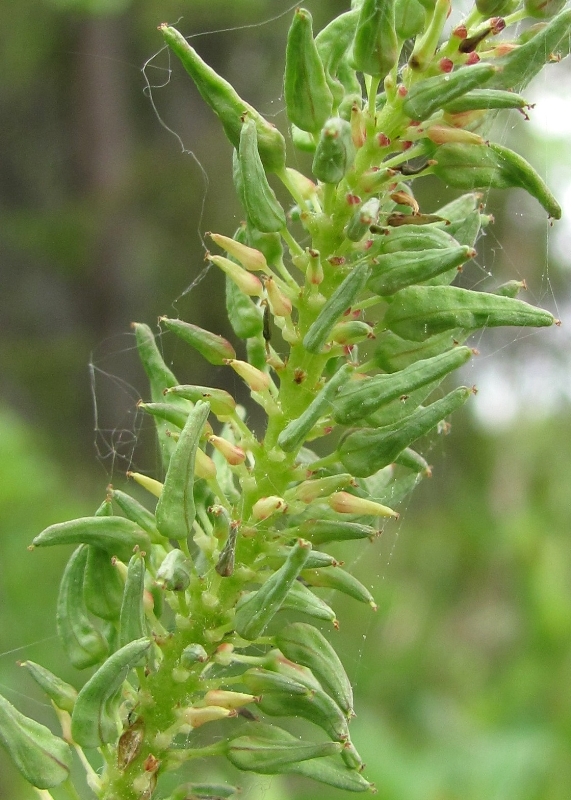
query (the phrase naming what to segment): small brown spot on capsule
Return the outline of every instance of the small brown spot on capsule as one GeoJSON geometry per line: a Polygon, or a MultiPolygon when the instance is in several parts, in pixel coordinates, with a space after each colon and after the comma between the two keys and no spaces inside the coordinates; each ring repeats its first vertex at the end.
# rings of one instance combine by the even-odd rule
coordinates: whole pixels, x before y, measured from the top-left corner
{"type": "Polygon", "coordinates": [[[397,92],[400,97],[404,97],[408,94],[408,90],[405,86],[401,84],[398,88],[397,92]]]}
{"type": "Polygon", "coordinates": [[[300,368],[295,368],[294,373],[293,379],[295,383],[299,385],[305,380],[307,376],[305,371],[300,368]]]}
{"type": "Polygon", "coordinates": [[[358,205],[361,203],[361,199],[359,196],[351,194],[347,194],[346,196],[346,200],[349,205],[358,205]]]}
{"type": "Polygon", "coordinates": [[[471,52],[473,53],[470,53],[467,60],[466,61],[466,65],[472,65],[478,63],[480,60],[480,56],[475,52],[471,52]]]}
{"type": "Polygon", "coordinates": [[[442,58],[439,62],[439,68],[441,72],[445,73],[449,73],[454,69],[454,64],[452,60],[448,58],[442,58]]]}

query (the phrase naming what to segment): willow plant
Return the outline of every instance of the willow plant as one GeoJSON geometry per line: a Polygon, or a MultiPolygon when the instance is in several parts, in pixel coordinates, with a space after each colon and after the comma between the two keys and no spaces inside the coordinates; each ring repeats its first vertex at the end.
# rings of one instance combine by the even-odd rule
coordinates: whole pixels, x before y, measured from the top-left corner
{"type": "Polygon", "coordinates": [[[286,166],[285,136],[207,65],[176,29],[164,23],[158,30],[181,61],[234,147],[233,176],[246,218],[232,237],[212,232],[210,262],[225,273],[227,310],[236,343],[181,319],[161,318],[161,325],[212,364],[235,371],[267,419],[263,436],[256,435],[246,410],[223,388],[180,384],[163,359],[152,330],[145,324],[133,324],[140,357],[150,383],[150,401],[139,405],[155,419],[163,467],[162,479],[131,473],[157,503],[152,512],[127,493],[111,487],[95,515],[50,526],[34,539],[32,548],[76,544],[62,578],[56,613],[60,644],[76,669],[95,669],[79,692],[31,660],[23,665],[51,699],[62,729],[61,738],[0,699],[0,738],[19,770],[45,800],[54,786],[58,797],[142,800],[165,796],[160,776],[180,772],[187,781],[171,792],[170,800],[232,797],[236,787],[191,781],[197,759],[226,759],[239,770],[267,775],[295,773],[339,789],[359,792],[373,789],[350,735],[353,701],[351,685],[334,648],[336,613],[319,592],[335,590],[375,609],[371,592],[327,551],[332,543],[354,540],[356,552],[378,536],[380,524],[398,516],[395,506],[431,469],[413,445],[468,400],[474,389],[464,386],[443,392],[441,382],[475,355],[465,343],[476,330],[494,326],[551,326],[554,316],[515,297],[524,284],[513,280],[486,293],[453,285],[489,220],[477,189],[520,187],[528,191],[554,220],[561,209],[540,176],[518,153],[486,139],[494,116],[508,108],[526,114],[528,103],[519,92],[547,63],[568,54],[571,12],[558,0],[479,0],[460,25],[445,34],[451,0],[362,0],[314,36],[310,11],[297,8],[287,37],[284,94],[292,146],[312,155],[311,177],[286,166]],[[420,209],[413,184],[429,174],[463,193],[441,208],[420,209]],[[283,184],[293,199],[287,210],[277,198],[267,176],[283,184]],[[287,731],[287,717],[306,720],[304,738],[287,731]],[[70,773],[74,750],[87,778],[70,773]],[[520,35],[513,25],[530,19],[520,35]]]}

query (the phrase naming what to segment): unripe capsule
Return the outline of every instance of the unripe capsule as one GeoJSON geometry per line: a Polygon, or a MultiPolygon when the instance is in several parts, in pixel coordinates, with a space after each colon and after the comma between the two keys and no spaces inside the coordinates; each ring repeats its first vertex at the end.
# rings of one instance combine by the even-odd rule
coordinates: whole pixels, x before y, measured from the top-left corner
{"type": "Polygon", "coordinates": [[[313,161],[312,168],[313,174],[324,183],[335,184],[339,183],[351,168],[355,158],[355,147],[353,143],[350,123],[339,117],[335,117],[328,120],[322,128],[313,161]]]}
{"type": "Polygon", "coordinates": [[[288,34],[286,56],[284,83],[284,94],[288,119],[300,129],[308,132],[317,133],[331,114],[333,98],[326,79],[324,67],[313,37],[311,13],[305,9],[297,8],[288,34]]]}
{"type": "Polygon", "coordinates": [[[189,586],[191,573],[191,564],[187,556],[180,549],[174,549],[168,553],[158,569],[156,577],[157,583],[165,589],[178,592],[183,591],[189,586]]]}
{"type": "Polygon", "coordinates": [[[285,140],[276,127],[267,121],[249,104],[242,100],[231,85],[206,64],[180,33],[174,28],[163,23],[159,28],[166,42],[181,61],[205,101],[219,117],[228,138],[235,148],[239,144],[242,115],[246,112],[255,120],[260,157],[266,169],[270,171],[279,171],[285,166],[285,140]]]}
{"type": "Polygon", "coordinates": [[[190,323],[177,319],[170,319],[166,317],[161,317],[160,322],[182,339],[197,350],[204,358],[214,365],[221,365],[225,363],[225,359],[234,358],[236,354],[234,349],[228,341],[219,335],[210,332],[190,323]]]}
{"type": "Polygon", "coordinates": [[[357,70],[383,80],[397,63],[399,49],[395,28],[395,19],[394,0],[363,0],[357,25],[351,58],[352,64],[357,70]]]}
{"type": "Polygon", "coordinates": [[[15,765],[26,780],[38,789],[47,789],[55,787],[67,780],[70,774],[72,763],[71,750],[68,744],[54,734],[46,727],[25,716],[0,695],[0,741],[15,765]]]}

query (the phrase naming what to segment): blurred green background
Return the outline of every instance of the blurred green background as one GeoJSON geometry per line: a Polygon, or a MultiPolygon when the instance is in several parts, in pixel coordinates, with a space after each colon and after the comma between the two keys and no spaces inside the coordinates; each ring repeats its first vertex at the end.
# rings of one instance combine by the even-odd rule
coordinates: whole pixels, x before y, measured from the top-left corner
{"type": "MultiPolygon", "coordinates": [[[[55,638],[54,612],[58,581],[68,553],[56,549],[31,553],[25,549],[35,533],[53,522],[93,512],[110,481],[122,487],[126,469],[153,470],[156,461],[151,426],[134,408],[146,391],[128,324],[134,319],[153,324],[159,314],[177,315],[229,336],[220,277],[210,273],[191,293],[183,293],[203,268],[202,234],[209,229],[231,234],[241,217],[230,179],[230,147],[181,69],[162,53],[140,68],[161,47],[156,25],[177,20],[183,33],[203,34],[192,43],[251,102],[284,129],[281,78],[290,4],[276,0],[38,0],[0,6],[0,116],[5,139],[0,167],[0,328],[0,690],[23,711],[53,726],[52,712],[16,664],[16,659],[36,659],[79,686],[84,678],[64,663],[55,638]],[[161,126],[148,97],[148,84],[161,120],[161,126]]],[[[571,795],[571,490],[569,339],[564,328],[537,334],[483,334],[475,343],[482,355],[463,379],[482,388],[471,408],[454,419],[450,436],[431,436],[425,447],[435,472],[405,504],[402,521],[372,545],[341,553],[379,600],[378,614],[351,602],[337,602],[342,630],[333,636],[355,686],[357,713],[352,732],[381,800],[567,800],[571,795]]],[[[479,256],[463,277],[466,285],[487,287],[509,279],[526,277],[530,298],[568,320],[569,274],[564,257],[571,239],[563,221],[556,240],[539,208],[521,194],[492,194],[488,201],[497,221],[479,244],[479,256]]],[[[514,113],[497,128],[502,141],[521,149],[564,196],[571,169],[568,135],[547,129],[549,138],[514,113]]],[[[244,800],[304,800],[350,796],[303,782],[241,777],[244,800]]],[[[225,371],[207,369],[165,336],[165,354],[183,381],[224,385],[225,371]]],[[[0,799],[29,800],[35,796],[0,753],[0,799]]],[[[551,95],[569,84],[565,61],[536,84],[535,95],[551,95]]],[[[317,29],[346,7],[345,2],[308,1],[317,29]]],[[[449,198],[442,186],[427,182],[420,200],[427,212],[449,198]]]]}

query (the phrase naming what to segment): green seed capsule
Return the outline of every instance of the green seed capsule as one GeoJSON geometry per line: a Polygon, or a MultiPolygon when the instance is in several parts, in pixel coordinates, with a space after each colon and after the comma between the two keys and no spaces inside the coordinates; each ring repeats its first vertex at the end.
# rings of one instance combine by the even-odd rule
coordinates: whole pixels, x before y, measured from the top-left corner
{"type": "Polygon", "coordinates": [[[501,89],[514,89],[519,91],[530,82],[533,77],[543,68],[544,64],[550,60],[551,53],[555,52],[562,41],[568,36],[571,29],[571,9],[566,9],[555,17],[540,31],[531,39],[496,61],[498,71],[490,84],[491,87],[501,89]]]}
{"type": "Polygon", "coordinates": [[[195,460],[200,438],[209,413],[209,404],[199,400],[189,415],[181,434],[167,472],[162,492],[156,507],[156,523],[161,534],[167,538],[182,540],[192,535],[196,510],[193,491],[195,475],[195,460]]]}
{"type": "MultiPolygon", "coordinates": [[[[181,320],[161,317],[160,321],[169,330],[173,332],[188,344],[194,348],[208,361],[215,366],[224,365],[225,359],[237,357],[235,351],[231,344],[223,337],[181,320]]],[[[177,381],[172,385],[178,385],[177,381]]]]}
{"type": "Polygon", "coordinates": [[[423,31],[425,24],[425,12],[421,4],[418,0],[396,0],[395,5],[395,31],[398,38],[402,41],[415,37],[423,31]]]}
{"type": "Polygon", "coordinates": [[[457,328],[431,337],[422,342],[411,341],[400,337],[388,330],[384,331],[378,339],[379,344],[373,356],[373,360],[378,367],[386,372],[395,372],[406,367],[420,359],[432,357],[451,349],[466,340],[469,333],[457,328]]]}
{"type": "Polygon", "coordinates": [[[418,453],[410,448],[406,447],[395,459],[395,463],[407,468],[416,473],[422,473],[426,476],[431,476],[431,470],[425,459],[418,453]]]}
{"type": "MultiPolygon", "coordinates": [[[[395,425],[410,416],[439,386],[444,378],[441,378],[426,384],[415,390],[409,392],[388,403],[366,417],[366,423],[371,427],[377,428],[389,425],[395,425]]],[[[358,424],[363,424],[359,420],[358,424]]],[[[452,346],[451,350],[456,349],[452,346]]]]}
{"type": "MultiPolygon", "coordinates": [[[[331,566],[336,566],[338,563],[334,557],[327,553],[312,549],[305,564],[305,568],[317,568],[331,566]]],[[[265,562],[276,568],[282,565],[287,558],[291,550],[290,546],[277,546],[274,544],[269,552],[265,554],[265,562]]]]}
{"type": "Polygon", "coordinates": [[[236,284],[228,277],[226,277],[225,287],[226,307],[228,318],[235,333],[239,338],[246,339],[259,336],[262,332],[263,322],[263,315],[261,309],[250,297],[240,290],[236,284]]]}
{"type": "Polygon", "coordinates": [[[253,337],[246,340],[246,346],[248,363],[257,369],[263,372],[267,369],[266,354],[266,347],[264,339],[261,337],[253,337]]]}
{"type": "Polygon", "coordinates": [[[113,621],[118,620],[122,601],[124,584],[117,568],[113,563],[109,553],[97,547],[89,546],[84,577],[84,599],[86,608],[94,615],[101,619],[113,621]]]}
{"type": "Polygon", "coordinates": [[[334,327],[331,333],[331,337],[333,342],[344,345],[356,344],[365,340],[375,338],[372,327],[366,322],[359,320],[348,320],[337,323],[334,327]]]}
{"type": "Polygon", "coordinates": [[[348,736],[347,722],[342,712],[333,700],[322,690],[317,689],[310,692],[304,687],[304,694],[294,694],[290,692],[267,692],[262,695],[258,705],[262,712],[271,716],[288,716],[306,719],[322,728],[332,740],[338,742],[345,741],[348,736]]]}
{"type": "Polygon", "coordinates": [[[523,327],[544,327],[554,324],[554,318],[549,312],[532,306],[520,300],[454,287],[408,287],[396,295],[385,316],[384,324],[397,335],[413,341],[423,341],[432,335],[458,328],[473,330],[484,327],[512,326],[523,327]]]}
{"type": "Polygon", "coordinates": [[[186,668],[189,668],[198,663],[203,664],[208,658],[207,650],[200,644],[194,643],[185,647],[181,654],[180,661],[181,665],[186,668]]]}
{"type": "Polygon", "coordinates": [[[481,15],[487,18],[495,16],[505,16],[506,13],[510,13],[514,4],[514,0],[476,0],[476,8],[481,15]]]}
{"type": "Polygon", "coordinates": [[[329,412],[333,399],[340,387],[344,385],[352,372],[352,368],[348,365],[343,365],[320,390],[306,409],[298,418],[288,423],[278,438],[278,445],[286,452],[292,452],[301,446],[309,433],[317,423],[320,417],[329,412]]]}
{"type": "Polygon", "coordinates": [[[285,165],[285,140],[277,128],[266,120],[249,104],[242,100],[231,85],[206,64],[176,29],[163,24],[159,28],[166,42],[181,61],[205,101],[218,116],[231,143],[237,148],[239,144],[242,115],[247,112],[255,122],[257,130],[258,146],[261,158],[265,168],[269,171],[280,171],[285,165]]]}
{"type": "Polygon", "coordinates": [[[312,166],[312,172],[322,183],[338,184],[345,176],[352,167],[355,157],[355,147],[352,139],[351,124],[340,117],[331,117],[323,127],[316,148],[312,166]]]}
{"type": "Polygon", "coordinates": [[[319,682],[315,677],[310,670],[285,658],[279,650],[275,649],[268,652],[264,661],[266,668],[296,682],[301,684],[311,691],[322,688],[319,682]]]}
{"type": "Polygon", "coordinates": [[[493,293],[497,295],[514,298],[518,295],[520,291],[527,289],[526,281],[511,280],[497,287],[493,293]]]}
{"type": "Polygon", "coordinates": [[[376,257],[367,286],[370,291],[381,296],[390,296],[407,286],[429,280],[460,266],[468,259],[475,255],[475,251],[470,247],[465,246],[447,249],[431,249],[423,251],[411,251],[400,253],[387,254],[376,257]]]}
{"type": "Polygon", "coordinates": [[[283,247],[281,237],[279,233],[265,233],[258,230],[249,223],[247,223],[246,230],[248,244],[262,252],[270,266],[281,263],[283,256],[283,247]]]}
{"type": "Polygon", "coordinates": [[[351,741],[344,742],[343,750],[341,752],[341,756],[346,765],[350,769],[359,771],[364,769],[365,765],[356,749],[351,741]]]}
{"type": "Polygon", "coordinates": [[[208,402],[211,410],[216,416],[228,416],[234,413],[236,406],[236,402],[232,396],[224,390],[210,387],[195,385],[179,385],[171,388],[165,393],[167,397],[176,396],[185,398],[195,403],[201,400],[208,402]]]}
{"type": "MultiPolygon", "coordinates": [[[[334,742],[328,742],[317,744],[304,741],[292,736],[281,729],[259,723],[255,723],[255,727],[252,727],[252,735],[242,734],[230,740],[227,745],[226,756],[231,763],[237,768],[244,771],[251,771],[262,774],[275,774],[289,772],[296,764],[340,752],[341,746],[334,742]],[[270,727],[275,731],[271,737],[267,736],[270,727]]],[[[250,730],[245,725],[240,731],[250,730]]]]}
{"type": "Polygon", "coordinates": [[[558,14],[564,7],[566,3],[566,0],[524,0],[524,6],[525,10],[529,16],[540,19],[546,19],[551,18],[558,14]]]}
{"type": "Polygon", "coordinates": [[[20,666],[25,667],[31,676],[38,685],[52,701],[56,707],[69,713],[73,711],[74,704],[78,694],[75,688],[58,677],[42,666],[32,661],[19,662],[20,666]]]}
{"type": "Polygon", "coordinates": [[[71,731],[74,742],[84,748],[95,748],[116,741],[119,735],[119,717],[118,710],[121,688],[131,669],[138,665],[151,646],[151,640],[144,638],[129,643],[111,655],[81,689],[74,707],[71,724],[71,731]]]}
{"type": "MultiPolygon", "coordinates": [[[[303,152],[314,153],[316,148],[316,144],[315,137],[311,134],[298,128],[294,125],[291,125],[291,131],[292,143],[297,149],[303,152]]],[[[290,209],[290,217],[292,213],[290,209]]]]}
{"type": "MultiPolygon", "coordinates": [[[[449,232],[455,237],[459,244],[471,248],[473,248],[478,238],[482,224],[482,215],[478,209],[474,209],[464,220],[457,222],[453,222],[449,225],[452,230],[449,232]]],[[[454,273],[446,283],[451,283],[456,273],[454,273]]],[[[430,281],[431,284],[438,284],[438,279],[430,281]]]]}
{"type": "MultiPolygon", "coordinates": [[[[389,229],[387,234],[382,236],[374,245],[374,255],[379,254],[396,253],[403,251],[416,251],[430,249],[446,249],[459,245],[452,236],[440,227],[431,226],[402,225],[404,226],[389,229]]],[[[439,211],[438,216],[444,216],[439,211]]]]}
{"type": "Polygon", "coordinates": [[[284,212],[268,182],[258,150],[256,124],[250,116],[246,116],[241,129],[238,155],[238,159],[243,187],[243,194],[245,207],[249,221],[259,230],[266,233],[278,232],[286,227],[286,218],[284,212]]]}
{"type": "Polygon", "coordinates": [[[437,148],[434,155],[436,163],[431,170],[445,183],[456,188],[464,189],[480,187],[487,188],[522,188],[538,200],[552,218],[559,219],[561,215],[561,208],[545,183],[534,169],[520,156],[509,149],[496,144],[484,145],[469,145],[454,143],[448,143],[437,148]]]}
{"type": "Polygon", "coordinates": [[[311,549],[311,543],[300,539],[293,548],[288,558],[282,567],[274,573],[257,591],[252,593],[238,603],[235,621],[235,630],[242,637],[249,640],[254,640],[260,636],[275,614],[279,610],[291,587],[296,580],[306,561],[311,549]]]}
{"type": "Polygon", "coordinates": [[[161,538],[156,526],[155,516],[151,512],[135,499],[123,491],[108,487],[108,491],[110,496],[119,507],[126,517],[137,524],[141,528],[148,533],[153,542],[160,542],[161,538]]]}
{"type": "Polygon", "coordinates": [[[337,77],[338,70],[353,40],[360,10],[355,9],[344,13],[335,18],[324,28],[320,31],[315,40],[316,46],[325,70],[326,78],[336,106],[342,102],[345,93],[344,86],[337,77]]]}
{"type": "Polygon", "coordinates": [[[88,615],[84,597],[84,580],[88,551],[87,545],[81,545],[73,553],[64,571],[60,585],[57,603],[56,618],[57,631],[64,651],[75,668],[84,669],[97,663],[107,657],[108,645],[98,628],[93,624],[88,615]]]}
{"type": "Polygon", "coordinates": [[[371,606],[373,610],[377,610],[377,606],[372,595],[364,585],[356,578],[352,574],[347,572],[338,566],[335,570],[304,570],[301,575],[302,579],[312,586],[333,589],[371,606]]]}
{"type": "MultiPolygon", "coordinates": [[[[150,383],[151,399],[155,402],[159,402],[165,389],[178,383],[172,371],[167,367],[157,346],[155,338],[151,330],[146,324],[132,323],[135,334],[139,356],[150,383]]],[[[157,416],[155,420],[160,451],[162,456],[163,466],[165,470],[176,445],[166,432],[167,424],[157,416]]]]}
{"type": "Polygon", "coordinates": [[[72,764],[71,750],[68,744],[51,732],[48,728],[25,716],[3,697],[0,694],[0,741],[9,756],[26,781],[39,789],[49,789],[57,786],[69,777],[72,764]]]}
{"type": "Polygon", "coordinates": [[[183,428],[188,417],[188,409],[180,409],[169,403],[147,403],[139,401],[137,407],[150,414],[157,419],[161,420],[179,429],[183,428]]]}
{"type": "Polygon", "coordinates": [[[483,63],[480,63],[461,68],[449,74],[444,74],[422,80],[412,86],[405,98],[403,104],[403,112],[415,120],[425,120],[445,105],[462,96],[468,92],[488,82],[496,74],[496,67],[483,63]]]}
{"type": "Polygon", "coordinates": [[[347,522],[335,520],[326,520],[312,519],[304,522],[292,530],[292,534],[298,535],[311,541],[315,545],[326,544],[326,543],[343,541],[365,539],[373,540],[377,535],[377,530],[369,526],[353,522],[347,522]]]}
{"type": "Polygon", "coordinates": [[[301,582],[296,581],[292,586],[280,609],[281,610],[293,611],[304,614],[312,618],[330,622],[336,625],[336,615],[333,609],[301,582]]]}
{"type": "Polygon", "coordinates": [[[472,392],[467,387],[459,387],[441,399],[424,408],[419,409],[398,425],[376,430],[366,429],[357,430],[350,434],[341,442],[338,452],[341,463],[357,477],[365,477],[371,475],[394,461],[404,449],[429,432],[454,411],[464,404],[472,392]]]}
{"type": "Polygon", "coordinates": [[[399,49],[395,27],[395,15],[394,0],[364,0],[361,6],[351,56],[352,65],[356,70],[383,80],[397,63],[399,49]]]}
{"type": "Polygon", "coordinates": [[[331,114],[333,98],[327,82],[323,63],[313,37],[311,13],[304,8],[297,8],[288,33],[286,55],[284,83],[284,94],[288,119],[300,129],[313,133],[317,133],[331,114]]]}
{"type": "Polygon", "coordinates": [[[346,487],[351,483],[352,479],[351,475],[344,473],[340,474],[329,475],[321,478],[315,478],[300,482],[294,487],[285,492],[284,497],[288,503],[296,501],[307,504],[329,497],[332,493],[346,487]]]}
{"type": "Polygon", "coordinates": [[[329,298],[308,330],[303,340],[303,347],[311,353],[319,353],[329,337],[335,325],[343,314],[355,301],[363,289],[369,277],[371,268],[368,263],[363,262],[355,267],[345,278],[329,298]]]}
{"type": "Polygon", "coordinates": [[[349,222],[345,231],[345,237],[351,241],[358,242],[367,234],[371,225],[376,223],[378,217],[380,206],[380,201],[377,197],[372,197],[361,206],[355,213],[349,222]]]}
{"type": "Polygon", "coordinates": [[[122,647],[147,635],[147,627],[143,602],[145,586],[145,564],[143,555],[139,552],[133,555],[129,562],[120,614],[119,635],[119,646],[122,647]]]}
{"type": "Polygon", "coordinates": [[[292,623],[280,631],[275,638],[276,645],[287,658],[296,663],[309,668],[325,690],[349,718],[353,713],[353,694],[350,682],[342,664],[334,649],[321,633],[314,626],[303,623],[292,623]]]}
{"type": "MultiPolygon", "coordinates": [[[[297,695],[305,696],[308,692],[307,685],[288,675],[283,675],[276,671],[259,667],[255,667],[248,670],[241,675],[241,680],[251,693],[257,695],[261,695],[269,692],[274,693],[297,695]]],[[[312,688],[321,688],[317,682],[312,688]]]]}
{"type": "Polygon", "coordinates": [[[467,347],[459,347],[431,358],[419,360],[405,369],[391,374],[379,375],[352,383],[343,389],[334,402],[333,417],[338,424],[349,425],[372,414],[383,406],[400,397],[444,377],[467,362],[472,355],[471,349],[467,347]]]}
{"type": "Polygon", "coordinates": [[[479,209],[479,205],[482,198],[481,194],[477,192],[470,192],[456,198],[450,202],[439,208],[434,213],[442,217],[446,220],[442,223],[438,223],[438,227],[431,228],[434,231],[439,231],[449,235],[449,227],[463,223],[468,216],[474,211],[479,209]]]}
{"type": "Polygon", "coordinates": [[[187,783],[180,786],[169,796],[168,800],[189,800],[189,798],[196,798],[202,800],[224,800],[227,798],[231,798],[240,791],[238,788],[225,784],[187,783]]]}
{"type": "Polygon", "coordinates": [[[492,109],[522,109],[528,107],[529,103],[519,95],[513,92],[495,89],[481,89],[471,91],[447,104],[443,107],[445,112],[451,114],[461,113],[475,110],[492,109]]]}
{"type": "Polygon", "coordinates": [[[336,757],[328,757],[308,760],[294,764],[289,771],[345,791],[360,792],[369,791],[374,788],[372,784],[365,780],[359,772],[346,766],[336,757]]]}
{"type": "Polygon", "coordinates": [[[37,547],[49,546],[61,544],[74,544],[83,543],[90,544],[105,550],[111,555],[115,555],[123,560],[129,557],[133,549],[137,545],[142,549],[150,549],[150,541],[148,535],[141,530],[139,526],[129,520],[117,516],[103,517],[94,516],[81,518],[50,526],[33,539],[32,546],[37,547]]]}

